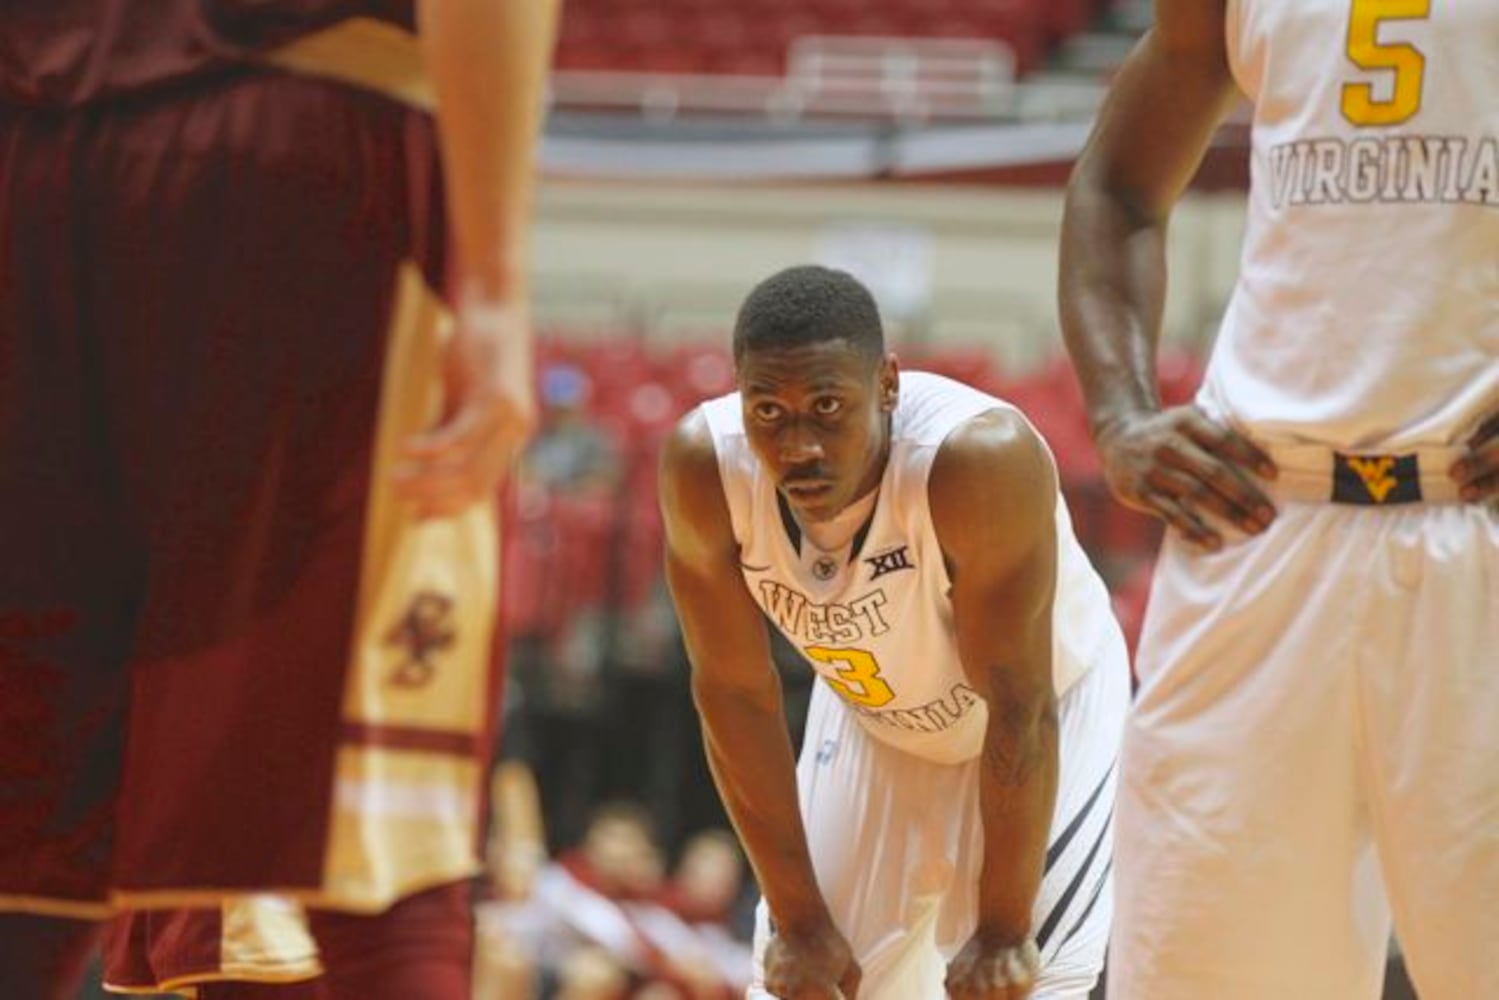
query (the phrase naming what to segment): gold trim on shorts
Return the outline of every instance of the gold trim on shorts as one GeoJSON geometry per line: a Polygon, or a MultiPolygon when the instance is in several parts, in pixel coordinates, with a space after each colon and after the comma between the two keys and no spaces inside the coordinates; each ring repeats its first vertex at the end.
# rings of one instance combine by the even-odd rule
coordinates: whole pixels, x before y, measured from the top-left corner
{"type": "Polygon", "coordinates": [[[54,898],[25,895],[12,895],[0,894],[0,912],[27,913],[39,916],[86,920],[101,920],[110,917],[116,910],[108,903],[100,902],[70,901],[54,898]]]}
{"type": "Polygon", "coordinates": [[[347,736],[336,760],[332,826],[325,864],[321,903],[343,910],[375,912],[414,892],[471,877],[482,870],[477,855],[486,732],[490,716],[492,650],[499,598],[499,537],[495,502],[484,503],[450,518],[420,520],[392,494],[393,471],[403,442],[435,421],[441,413],[441,359],[451,317],[414,264],[403,266],[390,334],[366,528],[363,572],[343,711],[347,736]]]}

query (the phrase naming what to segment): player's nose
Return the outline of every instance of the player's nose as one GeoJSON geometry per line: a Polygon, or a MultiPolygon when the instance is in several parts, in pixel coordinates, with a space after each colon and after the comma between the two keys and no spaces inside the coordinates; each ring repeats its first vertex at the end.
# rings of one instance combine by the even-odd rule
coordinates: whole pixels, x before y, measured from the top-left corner
{"type": "Polygon", "coordinates": [[[790,466],[802,466],[821,461],[826,456],[821,439],[813,428],[799,422],[791,425],[781,434],[778,443],[779,458],[783,464],[790,466]]]}

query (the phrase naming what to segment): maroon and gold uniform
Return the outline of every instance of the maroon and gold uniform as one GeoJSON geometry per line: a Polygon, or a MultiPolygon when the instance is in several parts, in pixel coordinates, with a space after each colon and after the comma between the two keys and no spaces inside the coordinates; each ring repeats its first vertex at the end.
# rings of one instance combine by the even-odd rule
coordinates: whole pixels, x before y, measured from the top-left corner
{"type": "Polygon", "coordinates": [[[440,163],[430,114],[339,73],[289,72],[274,64],[285,46],[327,29],[364,28],[395,49],[410,41],[411,4],[328,0],[15,0],[0,18],[0,600],[0,909],[95,918],[125,907],[217,906],[240,895],[271,891],[320,907],[375,913],[405,895],[471,875],[489,709],[496,542],[493,510],[419,524],[392,500],[386,486],[396,444],[438,413],[445,238],[440,163]]]}

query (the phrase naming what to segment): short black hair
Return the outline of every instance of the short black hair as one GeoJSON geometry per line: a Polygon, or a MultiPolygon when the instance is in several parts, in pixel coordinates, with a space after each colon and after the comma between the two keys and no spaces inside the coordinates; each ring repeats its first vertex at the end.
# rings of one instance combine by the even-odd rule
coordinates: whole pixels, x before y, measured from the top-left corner
{"type": "Polygon", "coordinates": [[[871,292],[852,275],[844,271],[813,265],[803,265],[786,268],[760,282],[749,294],[740,308],[733,333],[733,356],[737,363],[750,351],[791,348],[841,339],[876,364],[885,354],[883,327],[877,306],[871,292]]]}

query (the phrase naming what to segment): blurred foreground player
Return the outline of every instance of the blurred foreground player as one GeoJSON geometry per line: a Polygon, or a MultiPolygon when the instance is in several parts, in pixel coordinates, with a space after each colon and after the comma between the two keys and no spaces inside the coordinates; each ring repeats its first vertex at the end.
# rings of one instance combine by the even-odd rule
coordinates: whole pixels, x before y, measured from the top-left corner
{"type": "Polygon", "coordinates": [[[1126,652],[1107,592],[1074,539],[1047,446],[1017,409],[961,384],[926,373],[899,374],[869,292],[846,273],[806,266],[781,272],[756,287],[741,309],[733,338],[740,392],[705,404],[684,419],[664,451],[662,477],[669,583],[682,619],[712,771],[763,889],[751,997],[882,1000],[1085,998],[1101,968],[1111,911],[1111,825],[1116,749],[1128,695],[1126,652]],[[799,764],[793,762],[765,621],[768,616],[818,674],[799,764]]]}
{"type": "Polygon", "coordinates": [[[1117,497],[1169,523],[1136,664],[1142,687],[1125,738],[1119,817],[1119,912],[1110,957],[1110,1000],[1359,1000],[1379,996],[1392,914],[1417,991],[1426,1000],[1499,996],[1499,766],[1499,159],[1499,4],[1418,0],[1157,0],[1157,22],[1122,69],[1070,186],[1064,228],[1061,295],[1068,342],[1082,378],[1107,478],[1117,497]],[[1196,405],[1162,409],[1152,367],[1166,277],[1163,249],[1170,210],[1240,90],[1254,103],[1249,217],[1239,277],[1196,405]]]}
{"type": "MultiPolygon", "coordinates": [[[[272,890],[311,907],[335,996],[466,996],[468,920],[461,884],[476,870],[475,832],[486,757],[496,546],[492,496],[532,423],[531,350],[523,273],[532,163],[555,12],[552,4],[465,0],[423,2],[20,0],[0,17],[0,496],[0,871],[0,963],[0,996],[65,997],[91,926],[26,915],[98,919],[118,908],[196,907],[227,918],[245,894],[272,890]],[[410,955],[412,910],[446,919],[440,952],[410,955]],[[404,955],[420,989],[387,964],[404,955]]],[[[147,927],[147,958],[179,952],[147,927]]]]}

